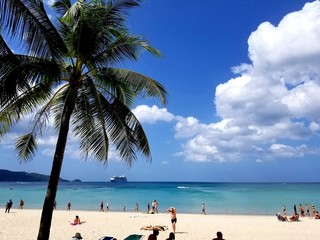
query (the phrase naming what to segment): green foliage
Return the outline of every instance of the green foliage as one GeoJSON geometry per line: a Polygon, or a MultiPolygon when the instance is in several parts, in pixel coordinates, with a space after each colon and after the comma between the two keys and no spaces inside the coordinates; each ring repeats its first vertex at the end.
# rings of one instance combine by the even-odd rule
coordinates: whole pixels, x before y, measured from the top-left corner
{"type": "Polygon", "coordinates": [[[0,38],[0,94],[1,111],[0,116],[0,137],[5,135],[24,115],[34,113],[33,126],[30,135],[26,135],[17,142],[18,151],[20,159],[29,160],[34,156],[37,139],[41,134],[48,121],[50,113],[54,116],[56,129],[60,128],[66,106],[74,103],[74,109],[71,122],[74,127],[74,134],[80,138],[80,149],[87,157],[90,153],[98,160],[104,162],[108,159],[109,144],[114,144],[120,155],[130,165],[132,160],[136,159],[135,152],[139,151],[148,158],[151,156],[145,134],[140,124],[129,110],[137,97],[145,98],[149,97],[158,98],[164,105],[166,101],[166,91],[162,85],[149,77],[129,70],[116,68],[117,64],[130,60],[137,60],[141,51],[145,50],[156,56],[162,56],[158,50],[150,46],[144,38],[130,35],[125,25],[125,17],[130,9],[139,5],[139,1],[132,0],[112,1],[77,1],[73,4],[68,0],[55,1],[52,7],[57,10],[59,18],[56,26],[51,22],[41,0],[5,0],[0,3],[2,31],[0,38]],[[12,52],[5,39],[13,39],[24,47],[25,54],[16,54],[12,52]],[[73,103],[67,101],[70,92],[77,92],[73,103]]]}
{"type": "Polygon", "coordinates": [[[19,157],[23,160],[30,160],[33,155],[35,154],[35,150],[37,149],[37,145],[34,136],[30,133],[27,134],[22,136],[21,136],[16,143],[16,149],[17,149],[19,153],[19,157]]]}

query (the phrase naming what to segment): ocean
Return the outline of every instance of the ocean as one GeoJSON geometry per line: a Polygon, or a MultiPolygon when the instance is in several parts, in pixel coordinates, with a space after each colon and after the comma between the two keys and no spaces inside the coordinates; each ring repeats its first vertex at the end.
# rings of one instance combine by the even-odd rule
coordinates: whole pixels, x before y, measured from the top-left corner
{"type": "MultiPolygon", "coordinates": [[[[147,211],[147,204],[156,199],[159,204],[159,212],[166,212],[166,209],[172,206],[176,207],[178,213],[187,213],[200,214],[202,203],[205,203],[207,214],[230,214],[271,215],[282,211],[283,204],[286,206],[288,215],[293,212],[293,205],[297,205],[302,204],[305,208],[305,204],[313,205],[320,208],[320,183],[211,183],[189,182],[132,182],[122,183],[100,182],[60,182],[56,199],[57,203],[57,209],[63,210],[67,208],[68,201],[72,203],[71,211],[82,210],[99,211],[100,202],[103,201],[105,208],[108,201],[110,207],[110,211],[123,211],[124,205],[127,211],[133,211],[137,202],[139,205],[139,211],[147,211]]],[[[4,208],[9,199],[13,199],[13,209],[18,208],[20,199],[24,200],[25,204],[24,208],[35,209],[42,209],[43,202],[46,192],[47,182],[0,182],[0,202],[4,208]]]]}

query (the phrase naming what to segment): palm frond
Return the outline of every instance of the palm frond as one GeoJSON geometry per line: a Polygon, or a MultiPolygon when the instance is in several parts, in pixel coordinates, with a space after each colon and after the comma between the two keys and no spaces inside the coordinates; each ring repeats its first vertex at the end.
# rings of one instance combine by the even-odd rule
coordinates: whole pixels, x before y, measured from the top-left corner
{"type": "Polygon", "coordinates": [[[0,68],[0,104],[5,105],[18,97],[22,93],[29,91],[33,85],[43,82],[43,84],[49,84],[50,87],[52,87],[52,83],[59,83],[60,75],[60,66],[53,61],[49,61],[38,58],[21,55],[7,55],[0,58],[2,61],[0,68]]]}
{"type": "Polygon", "coordinates": [[[100,102],[100,95],[97,91],[93,82],[90,78],[86,78],[83,82],[81,90],[79,92],[79,96],[74,115],[73,126],[74,124],[74,132],[76,136],[79,136],[81,141],[80,146],[80,150],[86,154],[86,156],[91,152],[98,160],[107,163],[109,147],[109,140],[108,138],[106,124],[104,120],[104,111],[100,102]]]}
{"type": "MultiPolygon", "coordinates": [[[[6,106],[2,106],[0,110],[0,138],[9,131],[12,126],[18,122],[24,115],[36,112],[39,105],[43,104],[50,98],[51,94],[51,88],[44,84],[39,84],[34,86],[26,93],[21,94],[16,98],[11,100],[6,106]]],[[[44,128],[45,124],[48,120],[48,107],[44,110],[38,111],[38,115],[37,113],[35,119],[33,122],[34,126],[32,131],[35,136],[39,134],[41,135],[42,128],[44,128]]],[[[49,102],[44,106],[50,106],[49,102]]]]}
{"type": "Polygon", "coordinates": [[[107,164],[109,146],[110,142],[114,145],[120,156],[128,165],[131,165],[136,158],[136,151],[140,152],[151,161],[150,150],[146,136],[140,124],[131,111],[120,101],[112,97],[106,98],[99,92],[90,78],[86,78],[82,87],[80,95],[78,99],[76,110],[73,115],[74,134],[80,138],[80,149],[87,154],[91,153],[97,160],[107,164]]]}
{"type": "Polygon", "coordinates": [[[122,160],[123,160],[130,165],[137,159],[136,152],[140,152],[146,157],[148,161],[151,161],[151,154],[147,138],[144,132],[142,127],[131,111],[126,106],[116,99],[110,104],[108,101],[102,101],[104,108],[108,113],[108,115],[106,115],[106,119],[110,141],[114,144],[122,160]]]}
{"type": "Polygon", "coordinates": [[[25,47],[28,53],[33,56],[37,56],[43,58],[47,58],[57,59],[67,52],[66,46],[60,36],[53,24],[51,22],[45,10],[42,0],[2,0],[0,3],[0,8],[1,24],[3,29],[12,41],[18,42],[21,46],[25,47]]]}
{"type": "Polygon", "coordinates": [[[16,148],[18,152],[18,155],[20,162],[25,162],[31,160],[35,153],[37,149],[37,144],[34,137],[31,133],[29,133],[19,137],[19,138],[16,142],[16,148]]]}
{"type": "Polygon", "coordinates": [[[158,82],[153,79],[139,73],[130,70],[117,68],[103,68],[97,70],[92,73],[97,81],[97,85],[101,87],[101,91],[105,91],[107,93],[111,93],[115,97],[122,99],[126,99],[129,104],[131,100],[133,100],[135,96],[139,96],[143,98],[147,98],[151,97],[154,98],[159,99],[162,104],[166,104],[166,99],[167,93],[164,87],[158,82]]]}
{"type": "Polygon", "coordinates": [[[72,5],[71,6],[71,1],[69,0],[57,0],[52,4],[52,8],[56,9],[58,13],[62,16],[69,10],[72,5]]]}
{"type": "MultiPolygon", "coordinates": [[[[0,36],[0,57],[3,56],[12,55],[10,56],[14,55],[10,48],[9,47],[6,43],[1,35],[0,36]]],[[[1,63],[3,62],[1,61],[0,61],[1,63]]],[[[0,66],[1,68],[1,64],[0,66]]]]}
{"type": "Polygon", "coordinates": [[[98,50],[95,49],[103,47],[106,43],[112,36],[106,29],[110,28],[109,27],[110,23],[106,25],[104,20],[106,17],[106,7],[102,4],[96,4],[94,8],[90,5],[93,3],[75,2],[70,8],[61,19],[62,27],[62,33],[66,36],[65,42],[68,47],[70,53],[76,54],[80,58],[82,62],[86,62],[86,59],[92,58],[92,54],[98,50]]]}
{"type": "Polygon", "coordinates": [[[161,56],[161,52],[152,47],[144,40],[137,36],[129,36],[128,31],[125,26],[125,20],[123,16],[127,9],[139,5],[137,1],[108,1],[108,4],[101,0],[99,4],[95,3],[94,9],[91,2],[76,2],[66,13],[61,20],[63,26],[61,27],[63,35],[67,36],[66,41],[65,41],[71,53],[77,54],[83,63],[93,66],[96,64],[104,64],[104,66],[121,62],[122,63],[127,60],[137,60],[140,51],[143,49],[148,51],[156,56],[161,56]]]}
{"type": "MultiPolygon", "coordinates": [[[[145,50],[149,52],[155,56],[160,57],[162,56],[162,53],[158,50],[154,48],[145,40],[138,36],[132,36],[125,33],[119,33],[118,32],[119,36],[113,37],[114,41],[107,44],[103,44],[104,48],[97,49],[92,54],[96,54],[91,57],[89,64],[93,63],[101,67],[109,66],[113,66],[119,63],[123,63],[128,60],[132,60],[136,61],[143,50],[145,50]]],[[[110,42],[110,36],[109,39],[110,42]]]]}
{"type": "MultiPolygon", "coordinates": [[[[28,161],[32,159],[37,149],[36,137],[42,135],[42,131],[46,126],[46,125],[49,120],[49,115],[50,105],[48,104],[44,107],[36,114],[32,123],[33,125],[31,132],[18,138],[16,142],[16,150],[18,151],[18,155],[20,162],[28,161]]],[[[16,112],[9,111],[10,109],[9,107],[5,112],[1,112],[0,117],[0,130],[4,130],[3,126],[9,129],[13,123],[19,119],[19,112],[15,111],[16,112]]],[[[18,110],[13,108],[14,104],[9,106],[14,110],[18,110]]],[[[0,137],[2,133],[1,131],[0,132],[0,137]]]]}
{"type": "Polygon", "coordinates": [[[68,9],[64,9],[66,10],[64,14],[61,19],[62,22],[69,26],[73,26],[71,25],[77,26],[78,24],[78,22],[81,16],[81,10],[82,12],[84,5],[85,7],[85,2],[83,1],[76,1],[75,3],[70,6],[68,4],[68,9]]]}
{"type": "Polygon", "coordinates": [[[133,7],[136,7],[141,5],[138,3],[143,1],[141,0],[110,0],[112,1],[108,1],[107,5],[110,12],[114,12],[114,14],[121,15],[127,14],[129,9],[133,7]]]}
{"type": "Polygon", "coordinates": [[[105,10],[106,8],[105,14],[103,18],[103,26],[108,28],[112,27],[115,29],[121,30],[123,32],[127,32],[127,29],[124,23],[125,23],[125,16],[128,15],[128,12],[131,8],[140,6],[139,2],[143,2],[140,0],[109,0],[106,4],[104,0],[102,5],[105,6],[105,10]]]}
{"type": "Polygon", "coordinates": [[[19,120],[19,115],[16,115],[15,112],[12,112],[1,109],[0,114],[0,139],[6,134],[17,120],[19,120]]]}

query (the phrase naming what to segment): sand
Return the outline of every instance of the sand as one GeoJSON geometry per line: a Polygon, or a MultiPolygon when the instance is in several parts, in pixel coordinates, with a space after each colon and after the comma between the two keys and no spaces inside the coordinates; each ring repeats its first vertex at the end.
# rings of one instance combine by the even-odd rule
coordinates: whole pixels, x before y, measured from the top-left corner
{"type": "MultiPolygon", "coordinates": [[[[178,220],[177,227],[176,239],[179,240],[211,239],[215,237],[217,231],[221,231],[225,239],[230,240],[247,240],[251,239],[266,240],[302,240],[314,240],[319,238],[320,232],[320,221],[309,217],[304,217],[298,222],[279,222],[275,216],[235,215],[210,215],[190,214],[180,214],[178,211],[177,216],[178,220]]],[[[131,234],[140,234],[145,235],[144,240],[147,240],[151,231],[141,230],[141,227],[149,225],[163,225],[168,227],[166,231],[161,231],[158,237],[159,240],[165,240],[172,229],[170,219],[169,213],[149,214],[141,212],[111,212],[75,211],[55,210],[54,212],[50,237],[51,240],[70,240],[76,232],[80,232],[84,240],[97,240],[104,236],[112,236],[120,240],[131,234]],[[75,226],[70,225],[76,215],[80,215],[81,221],[86,221],[85,223],[75,226]]],[[[37,236],[41,213],[41,210],[17,209],[12,209],[8,215],[3,208],[0,211],[0,240],[14,240],[18,239],[31,240],[35,240],[37,236]]]]}

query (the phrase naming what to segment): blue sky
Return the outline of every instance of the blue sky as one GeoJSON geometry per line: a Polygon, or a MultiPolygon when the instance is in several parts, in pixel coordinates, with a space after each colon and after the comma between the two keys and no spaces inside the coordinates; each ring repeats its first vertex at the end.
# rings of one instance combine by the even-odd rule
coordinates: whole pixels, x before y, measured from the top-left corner
{"type": "MultiPolygon", "coordinates": [[[[128,18],[128,26],[131,33],[145,36],[153,46],[161,50],[165,57],[157,58],[143,53],[138,62],[127,63],[126,67],[144,74],[155,79],[163,84],[168,92],[168,103],[165,107],[152,100],[139,100],[133,111],[142,123],[148,137],[152,153],[152,163],[146,162],[145,158],[139,156],[136,162],[130,167],[120,161],[115,153],[111,150],[108,165],[104,166],[90,158],[86,160],[79,154],[77,140],[70,136],[61,174],[61,178],[70,179],[80,178],[85,181],[107,181],[113,175],[126,175],[129,181],[197,181],[222,182],[320,182],[320,150],[319,146],[320,114],[320,43],[320,1],[286,0],[147,0],[141,3],[141,7],[132,9],[128,18]]],[[[28,125],[28,120],[17,126],[4,138],[0,142],[0,168],[16,171],[36,172],[49,175],[51,166],[56,137],[50,127],[40,140],[38,152],[33,160],[25,164],[19,164],[13,147],[15,138],[23,133],[28,125]]]]}

